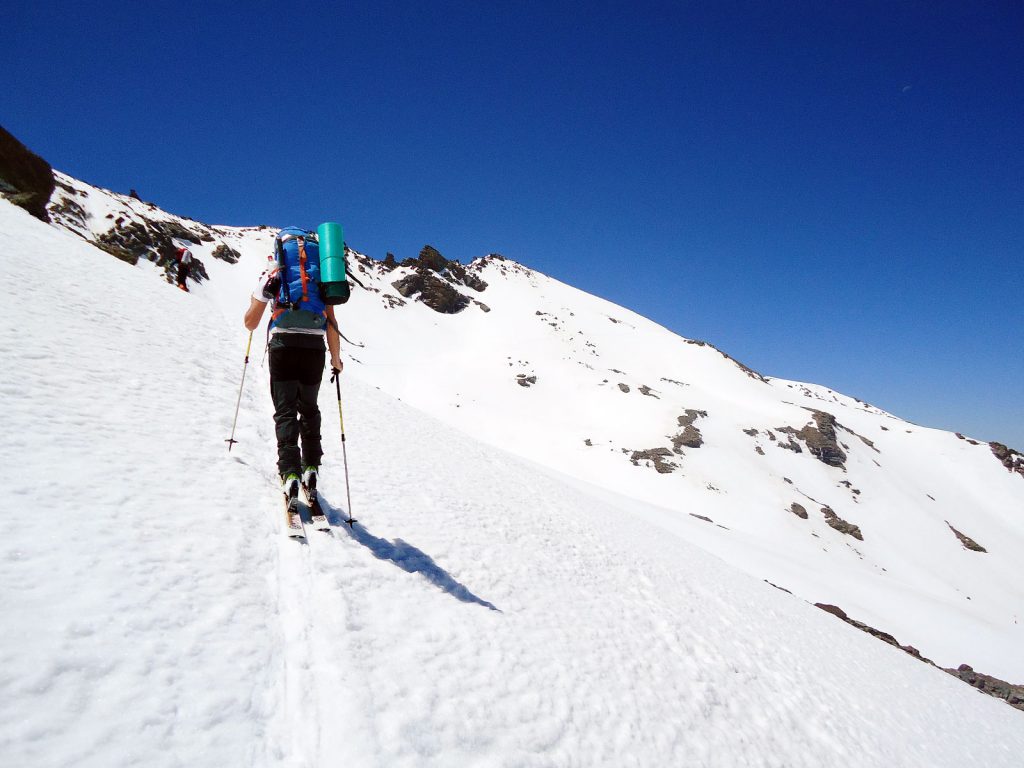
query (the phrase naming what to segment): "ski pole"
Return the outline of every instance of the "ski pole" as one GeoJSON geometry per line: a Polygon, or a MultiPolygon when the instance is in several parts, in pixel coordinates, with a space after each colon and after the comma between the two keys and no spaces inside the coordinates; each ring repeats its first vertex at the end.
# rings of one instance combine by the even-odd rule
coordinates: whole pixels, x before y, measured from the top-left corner
{"type": "Polygon", "coordinates": [[[340,427],[345,477],[347,504],[348,520],[345,521],[351,528],[356,521],[351,514],[351,500],[348,468],[347,459],[346,440],[344,426],[340,387],[340,370],[332,368],[332,375],[331,379],[336,385],[340,427]]]}
{"type": "Polygon", "coordinates": [[[242,393],[248,364],[252,338],[253,336],[253,331],[250,332],[245,354],[243,373],[238,396],[230,438],[225,441],[228,442],[228,450],[230,453],[233,444],[237,442],[234,438],[242,393]]]}

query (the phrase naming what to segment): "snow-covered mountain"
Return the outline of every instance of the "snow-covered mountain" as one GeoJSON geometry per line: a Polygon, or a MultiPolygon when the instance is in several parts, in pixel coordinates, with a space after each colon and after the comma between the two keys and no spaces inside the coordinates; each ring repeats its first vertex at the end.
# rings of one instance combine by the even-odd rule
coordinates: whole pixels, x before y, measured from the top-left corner
{"type": "MultiPolygon", "coordinates": [[[[0,751],[27,765],[336,765],[963,765],[985,744],[991,764],[1013,766],[1024,748],[1020,713],[809,605],[826,604],[948,669],[964,664],[1004,680],[1023,681],[1020,562],[1024,556],[1024,459],[1014,451],[916,425],[823,387],[763,377],[705,343],[684,339],[627,310],[495,255],[459,266],[431,249],[398,265],[352,252],[349,266],[364,285],[338,313],[344,334],[346,411],[355,528],[301,547],[281,538],[265,371],[253,353],[234,453],[225,452],[247,337],[240,320],[276,229],[208,226],[58,174],[47,225],[0,201],[0,253],[9,272],[30,259],[39,267],[28,306],[55,307],[48,323],[6,324],[1,387],[9,407],[2,466],[19,468],[2,490],[10,533],[0,565],[4,614],[14,624],[0,644],[0,751]],[[187,295],[153,277],[173,273],[167,248],[175,237],[193,241],[202,282],[187,295]]],[[[338,439],[327,420],[326,495],[338,520],[344,495],[338,439]]]]}
{"type": "MultiPolygon", "coordinates": [[[[835,604],[851,617],[891,634],[945,668],[966,664],[1008,680],[1024,681],[1024,581],[1018,573],[1024,558],[1024,456],[959,435],[910,424],[878,408],[820,386],[770,378],[748,369],[710,345],[681,337],[634,313],[493,254],[464,267],[427,248],[420,258],[393,265],[353,253],[352,265],[365,290],[355,287],[353,300],[339,310],[343,333],[359,346],[346,346],[351,375],[472,436],[567,477],[618,495],[632,511],[757,576],[815,603],[835,604]]],[[[199,288],[222,303],[227,317],[241,311],[270,250],[274,228],[217,229],[169,215],[147,204],[61,177],[51,209],[56,220],[92,239],[144,248],[159,227],[200,240],[196,251],[208,265],[216,252],[242,263],[199,288]]]]}

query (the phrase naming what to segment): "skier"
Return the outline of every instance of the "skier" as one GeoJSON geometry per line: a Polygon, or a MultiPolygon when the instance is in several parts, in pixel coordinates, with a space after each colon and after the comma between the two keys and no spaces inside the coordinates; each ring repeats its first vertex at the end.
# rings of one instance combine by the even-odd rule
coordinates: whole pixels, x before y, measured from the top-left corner
{"type": "Polygon", "coordinates": [[[177,274],[177,284],[180,289],[188,292],[186,281],[191,268],[192,256],[190,250],[186,247],[180,247],[177,252],[177,259],[178,263],[177,274]]]}
{"type": "Polygon", "coordinates": [[[307,257],[306,250],[314,251],[316,234],[291,227],[280,231],[275,240],[275,254],[270,257],[272,264],[262,274],[244,318],[245,327],[252,332],[257,328],[268,304],[272,305],[269,333],[270,384],[275,410],[274,420],[278,449],[278,468],[286,501],[291,510],[297,498],[300,482],[308,497],[316,498],[316,483],[322,452],[320,428],[321,416],[317,400],[324,369],[325,337],[333,374],[340,374],[343,364],[340,355],[340,337],[333,306],[324,304],[319,291],[319,265],[317,259],[307,257]]]}

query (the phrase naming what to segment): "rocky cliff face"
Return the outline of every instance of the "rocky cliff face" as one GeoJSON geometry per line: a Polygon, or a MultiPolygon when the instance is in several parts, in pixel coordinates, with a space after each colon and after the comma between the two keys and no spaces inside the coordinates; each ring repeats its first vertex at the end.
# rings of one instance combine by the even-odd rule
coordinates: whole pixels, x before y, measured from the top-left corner
{"type": "Polygon", "coordinates": [[[0,195],[23,208],[37,218],[45,222],[50,220],[47,211],[47,205],[55,188],[55,181],[52,169],[49,163],[31,151],[0,125],[0,195]]]}

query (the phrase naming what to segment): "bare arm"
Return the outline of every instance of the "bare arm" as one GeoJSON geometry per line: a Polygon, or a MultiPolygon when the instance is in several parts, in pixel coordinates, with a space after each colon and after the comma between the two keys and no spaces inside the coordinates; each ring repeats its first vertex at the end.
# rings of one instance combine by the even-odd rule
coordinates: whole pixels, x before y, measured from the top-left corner
{"type": "Polygon", "coordinates": [[[244,323],[247,330],[254,331],[258,326],[267,305],[267,302],[262,302],[252,297],[250,305],[244,316],[244,323]]]}
{"type": "Polygon", "coordinates": [[[328,325],[326,333],[328,348],[330,352],[332,368],[339,371],[343,369],[343,363],[340,357],[340,340],[337,322],[335,316],[334,306],[328,304],[325,309],[328,320],[328,325]]]}

